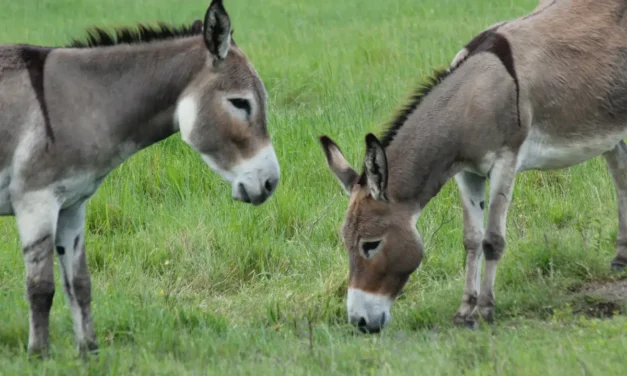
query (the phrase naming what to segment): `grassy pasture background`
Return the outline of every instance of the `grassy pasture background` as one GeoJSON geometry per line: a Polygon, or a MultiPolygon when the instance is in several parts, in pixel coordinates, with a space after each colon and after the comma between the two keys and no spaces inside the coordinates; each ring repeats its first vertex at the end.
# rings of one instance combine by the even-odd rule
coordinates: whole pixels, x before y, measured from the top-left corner
{"type": "MultiPolygon", "coordinates": [[[[347,261],[337,233],[347,201],[327,169],[316,136],[329,133],[355,165],[360,165],[364,149],[363,136],[368,130],[378,132],[414,87],[436,67],[446,66],[458,50],[478,32],[499,20],[519,16],[532,10],[538,1],[456,0],[299,0],[225,1],[226,5],[235,29],[235,38],[258,70],[270,94],[269,124],[283,173],[277,194],[263,207],[253,208],[230,200],[230,188],[208,169],[177,135],[136,155],[111,174],[89,204],[87,246],[93,284],[95,325],[102,350],[100,359],[86,367],[76,359],[70,314],[59,282],[51,319],[52,360],[41,363],[28,362],[25,352],[28,329],[28,310],[24,294],[24,269],[14,219],[0,220],[0,374],[292,374],[563,374],[608,375],[625,373],[627,318],[597,319],[598,313],[625,308],[578,294],[577,290],[584,282],[610,280],[609,262],[613,256],[617,217],[614,191],[602,158],[564,171],[548,173],[527,172],[519,177],[508,225],[508,249],[497,278],[497,324],[473,332],[452,327],[449,321],[460,303],[463,281],[463,259],[461,209],[455,185],[451,181],[423,212],[418,224],[426,249],[426,259],[393,308],[393,324],[379,336],[356,335],[345,323],[347,261]]],[[[202,17],[209,1],[121,0],[22,0],[2,3],[0,14],[0,42],[62,45],[91,25],[116,26],[163,20],[181,25],[202,17]]]]}

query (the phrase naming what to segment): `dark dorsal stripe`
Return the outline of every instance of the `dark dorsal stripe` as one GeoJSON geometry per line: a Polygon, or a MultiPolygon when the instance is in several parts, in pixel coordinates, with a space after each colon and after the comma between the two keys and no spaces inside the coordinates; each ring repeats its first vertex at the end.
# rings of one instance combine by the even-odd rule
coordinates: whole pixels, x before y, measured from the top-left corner
{"type": "Polygon", "coordinates": [[[556,0],[553,0],[550,4],[541,9],[537,10],[536,11],[531,13],[526,16],[522,17],[521,20],[525,20],[531,17],[533,17],[541,13],[550,7],[556,4],[556,0]]]}
{"type": "Polygon", "coordinates": [[[108,32],[99,27],[94,27],[88,30],[86,39],[84,41],[74,40],[66,47],[77,48],[90,48],[110,46],[125,44],[133,44],[148,43],[154,41],[193,36],[202,34],[202,21],[196,20],[190,25],[174,26],[163,23],[158,23],[157,26],[148,26],[139,24],[133,28],[129,27],[114,28],[112,32],[108,32]]]}
{"type": "Polygon", "coordinates": [[[35,92],[37,100],[43,115],[47,137],[53,142],[55,139],[51,125],[47,106],[44,93],[44,67],[47,57],[52,50],[51,48],[36,47],[30,46],[24,46],[21,50],[21,57],[28,71],[31,84],[35,92]]]}
{"type": "MultiPolygon", "coordinates": [[[[518,125],[521,125],[519,106],[519,83],[515,69],[513,56],[509,41],[502,35],[495,31],[506,22],[504,22],[484,31],[471,40],[465,47],[468,52],[465,58],[460,61],[455,65],[446,70],[436,70],[433,76],[428,79],[427,82],[419,86],[410,97],[409,103],[403,107],[389,124],[387,129],[382,138],[381,143],[384,148],[388,147],[400,129],[405,123],[409,117],[418,107],[426,96],[439,84],[450,75],[470,57],[478,53],[485,52],[492,53],[499,58],[514,81],[516,89],[516,107],[518,125]]],[[[361,180],[363,183],[364,177],[362,174],[361,180]]]]}

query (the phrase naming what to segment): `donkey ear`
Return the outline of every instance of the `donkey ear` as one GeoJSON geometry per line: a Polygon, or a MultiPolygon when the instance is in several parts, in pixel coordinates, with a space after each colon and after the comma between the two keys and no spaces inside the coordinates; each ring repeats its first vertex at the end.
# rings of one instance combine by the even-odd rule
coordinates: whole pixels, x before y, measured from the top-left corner
{"type": "Polygon", "coordinates": [[[381,201],[388,201],[387,196],[387,188],[388,172],[386,155],[382,145],[375,135],[370,133],[365,136],[366,146],[366,153],[364,166],[367,179],[367,184],[373,199],[381,201]]]}
{"type": "Polygon", "coordinates": [[[346,160],[338,146],[327,136],[321,136],[319,139],[326,156],[329,167],[341,184],[344,191],[349,195],[353,186],[358,179],[358,174],[350,165],[346,160]]]}
{"type": "Polygon", "coordinates": [[[230,19],[223,5],[222,0],[213,0],[206,13],[204,23],[204,41],[210,53],[218,60],[224,59],[227,55],[229,50],[231,38],[231,24],[230,19]]]}

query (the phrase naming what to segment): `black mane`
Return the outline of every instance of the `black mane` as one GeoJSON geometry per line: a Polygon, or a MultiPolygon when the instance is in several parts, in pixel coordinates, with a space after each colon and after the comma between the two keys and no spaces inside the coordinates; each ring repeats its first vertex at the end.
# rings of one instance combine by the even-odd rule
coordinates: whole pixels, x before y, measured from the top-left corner
{"type": "Polygon", "coordinates": [[[135,44],[146,43],[158,40],[164,40],[199,35],[202,33],[202,23],[197,21],[190,25],[174,26],[159,22],[157,26],[147,26],[139,23],[135,28],[127,27],[114,28],[112,32],[108,32],[97,26],[87,30],[87,36],[85,40],[78,40],[74,39],[67,47],[76,48],[91,48],[124,44],[135,44]]]}
{"type": "Polygon", "coordinates": [[[514,81],[516,88],[516,108],[518,120],[518,125],[521,126],[519,104],[519,82],[515,69],[513,57],[509,41],[502,35],[497,32],[498,28],[505,23],[501,23],[491,28],[485,30],[474,37],[469,43],[464,46],[466,50],[466,55],[447,69],[435,70],[434,75],[416,89],[410,97],[409,103],[399,111],[394,120],[390,122],[387,130],[381,140],[381,144],[385,149],[390,144],[400,129],[426,96],[439,84],[473,55],[484,52],[491,53],[498,57],[501,62],[514,81]]]}
{"type": "Polygon", "coordinates": [[[396,116],[388,125],[388,127],[381,139],[381,144],[385,149],[392,142],[398,131],[404,124],[408,118],[416,109],[427,95],[440,83],[453,72],[453,69],[447,69],[445,70],[435,70],[433,75],[425,82],[415,89],[411,95],[407,104],[399,110],[396,116]]]}

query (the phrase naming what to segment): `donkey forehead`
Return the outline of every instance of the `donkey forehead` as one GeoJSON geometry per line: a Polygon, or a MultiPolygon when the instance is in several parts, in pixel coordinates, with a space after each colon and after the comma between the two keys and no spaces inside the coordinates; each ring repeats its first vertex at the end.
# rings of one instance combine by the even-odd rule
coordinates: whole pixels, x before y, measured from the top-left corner
{"type": "Polygon", "coordinates": [[[391,228],[396,227],[404,229],[412,224],[412,213],[401,204],[379,202],[371,197],[367,188],[355,187],[351,193],[350,199],[344,222],[342,229],[345,232],[350,232],[357,233],[361,236],[379,236],[391,228]]]}
{"type": "Polygon", "coordinates": [[[390,209],[387,204],[381,203],[375,200],[365,191],[364,190],[354,191],[351,197],[344,224],[345,231],[355,231],[364,236],[368,236],[368,233],[375,233],[383,231],[388,225],[390,213],[390,209]]]}
{"type": "Polygon", "coordinates": [[[241,50],[234,45],[230,50],[228,55],[224,62],[217,67],[218,75],[218,86],[222,89],[251,90],[260,96],[265,98],[265,88],[261,79],[253,66],[241,50]]]}

